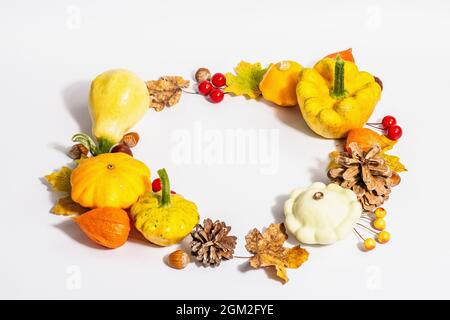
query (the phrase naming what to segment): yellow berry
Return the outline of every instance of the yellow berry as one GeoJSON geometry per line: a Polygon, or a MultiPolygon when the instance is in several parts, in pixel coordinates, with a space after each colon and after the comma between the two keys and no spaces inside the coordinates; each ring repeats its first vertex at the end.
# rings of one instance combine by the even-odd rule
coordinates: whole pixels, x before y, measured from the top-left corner
{"type": "Polygon", "coordinates": [[[386,227],[386,223],[384,219],[378,218],[373,221],[373,227],[378,230],[384,230],[386,227]]]}
{"type": "Polygon", "coordinates": [[[377,208],[374,213],[375,217],[380,219],[385,217],[386,215],[386,211],[385,209],[380,207],[381,208],[377,208]]]}
{"type": "Polygon", "coordinates": [[[390,239],[390,233],[386,231],[381,231],[378,235],[378,242],[382,244],[383,244],[387,243],[390,239]]]}
{"type": "Polygon", "coordinates": [[[372,250],[376,247],[376,243],[374,239],[372,238],[368,238],[364,240],[364,248],[368,251],[372,250]]]}

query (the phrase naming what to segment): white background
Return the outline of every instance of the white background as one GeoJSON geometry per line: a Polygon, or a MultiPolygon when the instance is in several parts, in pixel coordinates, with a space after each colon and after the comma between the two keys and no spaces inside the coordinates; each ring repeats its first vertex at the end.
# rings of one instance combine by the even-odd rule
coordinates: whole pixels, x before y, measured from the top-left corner
{"type": "MultiPolygon", "coordinates": [[[[450,3],[446,1],[256,1],[55,1],[0,1],[0,20],[1,156],[0,209],[0,298],[192,298],[236,298],[277,299],[346,298],[367,299],[390,298],[449,298],[450,278],[448,188],[448,149],[450,3]],[[308,247],[311,259],[298,270],[288,270],[290,281],[284,286],[262,270],[249,270],[245,260],[237,259],[224,263],[217,269],[206,269],[192,264],[184,271],[175,271],[164,264],[163,257],[178,247],[157,248],[135,239],[116,250],[104,250],[91,243],[70,219],[48,214],[55,200],[40,178],[70,161],[63,152],[71,145],[70,137],[79,130],[89,132],[90,123],[86,106],[89,81],[104,70],[120,67],[136,71],[144,80],[172,74],[189,77],[196,68],[205,66],[215,71],[229,72],[241,60],[269,63],[291,58],[308,67],[327,53],[352,47],[360,68],[371,72],[383,79],[385,90],[371,120],[375,121],[387,114],[395,115],[404,129],[404,136],[392,153],[400,156],[409,169],[385,206],[388,211],[387,223],[393,241],[369,253],[358,251],[356,238],[352,235],[340,243],[326,247],[308,247]]],[[[142,138],[134,156],[146,162],[155,174],[158,168],[167,167],[175,190],[197,203],[202,216],[225,220],[238,238],[237,255],[245,255],[244,236],[253,227],[261,228],[282,220],[282,205],[292,188],[308,185],[315,180],[326,181],[327,156],[336,142],[318,138],[306,127],[297,109],[278,109],[265,103],[227,96],[222,104],[212,105],[197,95],[184,95],[178,106],[160,113],[149,112],[136,128],[142,138]],[[260,164],[228,165],[176,164],[172,155],[175,145],[173,135],[183,129],[192,134],[197,120],[204,130],[218,129],[222,135],[226,129],[278,130],[277,170],[274,175],[262,175],[260,164]]]]}

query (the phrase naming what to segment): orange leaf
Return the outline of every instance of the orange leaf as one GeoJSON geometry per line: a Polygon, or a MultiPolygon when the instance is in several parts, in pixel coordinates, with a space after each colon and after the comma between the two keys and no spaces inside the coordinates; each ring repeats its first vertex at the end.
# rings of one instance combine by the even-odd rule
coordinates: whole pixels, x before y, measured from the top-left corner
{"type": "Polygon", "coordinates": [[[340,56],[343,60],[348,61],[355,63],[355,61],[352,52],[352,48],[349,48],[349,49],[337,52],[330,54],[325,57],[334,58],[338,55],[340,55],[340,56]]]}
{"type": "Polygon", "coordinates": [[[263,234],[255,228],[248,233],[246,237],[246,249],[255,255],[250,260],[250,264],[253,268],[270,267],[275,267],[277,272],[277,276],[285,282],[289,280],[286,273],[286,268],[298,268],[307,260],[309,255],[307,251],[299,246],[288,248],[283,247],[284,242],[287,240],[288,236],[284,224],[272,224],[267,228],[263,234]]]}

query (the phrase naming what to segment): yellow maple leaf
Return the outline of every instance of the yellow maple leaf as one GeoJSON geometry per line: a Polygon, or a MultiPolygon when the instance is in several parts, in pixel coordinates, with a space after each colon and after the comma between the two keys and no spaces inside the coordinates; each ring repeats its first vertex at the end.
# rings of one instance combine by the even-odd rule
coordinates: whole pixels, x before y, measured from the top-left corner
{"type": "Polygon", "coordinates": [[[75,202],[74,202],[70,196],[65,196],[67,197],[60,198],[58,201],[51,210],[51,212],[57,215],[62,215],[66,216],[71,215],[77,215],[82,214],[90,210],[89,208],[82,207],[82,206],[75,202]]]}
{"type": "Polygon", "coordinates": [[[331,169],[339,167],[335,160],[340,154],[340,152],[338,151],[331,151],[333,152],[329,153],[329,163],[327,169],[327,171],[331,169]]]}
{"type": "Polygon", "coordinates": [[[270,267],[275,267],[277,276],[285,282],[289,280],[287,276],[286,268],[299,268],[308,259],[309,253],[304,249],[299,246],[288,248],[283,247],[284,242],[287,240],[288,236],[284,224],[271,224],[262,235],[256,228],[250,231],[245,238],[246,242],[246,249],[255,256],[250,258],[250,264],[253,268],[270,267]]]}
{"type": "Polygon", "coordinates": [[[382,151],[383,153],[392,149],[397,142],[396,140],[392,140],[390,139],[385,135],[381,135],[380,138],[383,144],[382,147],[382,151]]]}
{"type": "Polygon", "coordinates": [[[48,182],[51,187],[53,191],[57,191],[70,193],[71,189],[70,178],[72,171],[73,170],[69,168],[64,166],[58,171],[53,172],[49,175],[45,176],[46,181],[48,182]]]}
{"type": "Polygon", "coordinates": [[[224,90],[224,92],[231,93],[235,95],[244,95],[250,98],[255,99],[262,94],[259,88],[259,84],[261,81],[268,68],[263,68],[259,62],[253,64],[245,61],[241,61],[235,68],[234,70],[236,74],[228,73],[225,74],[227,83],[227,86],[224,90]]]}
{"type": "Polygon", "coordinates": [[[383,153],[381,155],[385,161],[387,166],[389,166],[390,169],[398,173],[408,171],[405,167],[400,161],[400,158],[397,156],[390,155],[383,153]]]}

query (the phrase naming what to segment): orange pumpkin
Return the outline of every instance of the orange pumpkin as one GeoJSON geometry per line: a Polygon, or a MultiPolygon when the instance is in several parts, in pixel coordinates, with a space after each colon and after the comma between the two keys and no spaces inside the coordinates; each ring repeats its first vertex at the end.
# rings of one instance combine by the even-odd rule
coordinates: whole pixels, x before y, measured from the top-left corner
{"type": "Polygon", "coordinates": [[[127,212],[119,208],[97,208],[75,218],[74,219],[78,224],[84,233],[93,241],[105,247],[113,249],[122,246],[127,241],[130,230],[130,220],[127,212]]]}
{"type": "Polygon", "coordinates": [[[92,157],[82,161],[73,171],[71,177],[71,196],[74,201],[85,207],[91,208],[106,207],[127,208],[137,201],[138,197],[144,193],[151,190],[150,175],[150,171],[144,163],[135,159],[127,154],[118,152],[120,153],[107,153],[92,157]]]}

